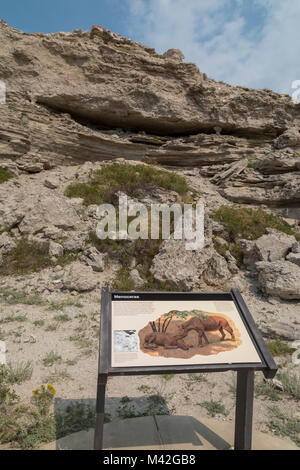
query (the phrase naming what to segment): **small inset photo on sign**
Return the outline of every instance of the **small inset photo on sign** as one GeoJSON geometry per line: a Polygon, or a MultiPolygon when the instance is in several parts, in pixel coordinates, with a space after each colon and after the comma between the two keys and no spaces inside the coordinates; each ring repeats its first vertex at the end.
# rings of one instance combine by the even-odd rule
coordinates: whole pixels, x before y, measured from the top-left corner
{"type": "Polygon", "coordinates": [[[138,340],[137,331],[135,330],[115,330],[114,333],[114,352],[137,352],[138,350],[138,340]]]}

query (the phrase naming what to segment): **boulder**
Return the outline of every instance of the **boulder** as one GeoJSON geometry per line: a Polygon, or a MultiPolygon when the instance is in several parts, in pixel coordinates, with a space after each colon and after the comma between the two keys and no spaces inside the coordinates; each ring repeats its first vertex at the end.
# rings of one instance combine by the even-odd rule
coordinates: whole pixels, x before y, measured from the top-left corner
{"type": "Polygon", "coordinates": [[[270,262],[262,261],[255,264],[258,274],[258,279],[260,288],[266,295],[278,297],[289,300],[300,299],[300,267],[293,263],[286,261],[276,261],[270,262]]]}
{"type": "Polygon", "coordinates": [[[289,253],[287,257],[286,256],[286,260],[290,262],[295,264],[300,267],[300,253],[289,253]]]}
{"type": "Polygon", "coordinates": [[[68,240],[64,241],[63,246],[66,251],[76,252],[81,251],[84,249],[86,240],[88,239],[88,233],[86,232],[71,232],[67,235],[69,236],[68,240]]]}
{"type": "Polygon", "coordinates": [[[44,180],[44,184],[47,188],[52,189],[56,189],[59,185],[59,180],[53,177],[49,177],[44,180]]]}
{"type": "Polygon", "coordinates": [[[272,323],[264,323],[260,325],[260,329],[264,336],[272,338],[279,338],[288,341],[292,341],[297,340],[300,336],[300,330],[299,325],[291,324],[284,322],[276,321],[272,323]]]}
{"type": "Polygon", "coordinates": [[[259,261],[267,261],[271,262],[285,258],[285,257],[292,248],[296,241],[295,237],[284,233],[274,229],[267,229],[265,234],[256,240],[255,241],[241,240],[240,242],[244,257],[244,264],[249,267],[254,267],[254,264],[259,261]]]}
{"type": "Polygon", "coordinates": [[[293,148],[297,150],[300,148],[300,139],[299,128],[295,126],[293,126],[284,131],[274,142],[274,147],[278,149],[289,148],[293,148]]]}
{"type": "Polygon", "coordinates": [[[229,271],[233,274],[235,274],[239,273],[239,268],[237,265],[235,257],[229,252],[231,251],[226,251],[225,256],[228,266],[229,271]]]}
{"type": "Polygon", "coordinates": [[[62,229],[58,229],[58,228],[52,225],[45,227],[42,231],[46,238],[47,238],[55,240],[64,236],[64,233],[62,229]]]}
{"type": "Polygon", "coordinates": [[[169,49],[162,55],[167,59],[169,59],[178,62],[182,62],[185,57],[183,53],[178,49],[169,49]]]}
{"type": "Polygon", "coordinates": [[[38,156],[30,154],[26,154],[17,160],[17,167],[21,170],[30,173],[38,173],[44,170],[44,164],[38,156]]]}
{"type": "Polygon", "coordinates": [[[257,160],[254,165],[255,169],[260,171],[261,173],[268,174],[273,174],[294,171],[299,171],[300,167],[300,162],[299,158],[292,154],[285,152],[272,152],[265,158],[257,160]]]}
{"type": "Polygon", "coordinates": [[[145,283],[143,279],[141,278],[139,273],[137,269],[134,269],[130,271],[130,278],[134,283],[135,288],[141,288],[145,283]]]}
{"type": "Polygon", "coordinates": [[[300,253],[300,242],[296,242],[298,243],[294,243],[292,247],[292,252],[295,253],[300,253]]]}
{"type": "Polygon", "coordinates": [[[211,245],[207,244],[203,249],[195,251],[186,250],[185,244],[185,240],[176,240],[170,239],[163,242],[159,252],[154,258],[150,269],[155,279],[161,282],[168,282],[178,288],[184,290],[190,290],[196,285],[203,276],[206,282],[210,282],[214,285],[225,280],[231,276],[227,266],[226,260],[215,252],[211,245]]]}
{"type": "Polygon", "coordinates": [[[286,234],[277,230],[273,229],[267,229],[265,234],[255,241],[255,249],[259,261],[275,261],[285,257],[287,253],[291,250],[293,245],[296,241],[294,236],[286,234]]]}
{"type": "Polygon", "coordinates": [[[104,271],[105,265],[105,259],[107,255],[106,253],[101,253],[94,247],[90,247],[85,251],[83,255],[83,259],[86,263],[88,266],[92,267],[93,271],[100,272],[104,271]]]}
{"type": "Polygon", "coordinates": [[[62,255],[63,255],[64,250],[63,246],[58,243],[54,242],[55,241],[50,240],[49,247],[49,254],[54,257],[56,258],[62,255]]]}
{"type": "Polygon", "coordinates": [[[75,291],[80,292],[90,291],[96,288],[98,282],[97,278],[93,273],[93,269],[89,266],[84,265],[78,262],[76,262],[71,265],[69,269],[65,274],[63,278],[63,287],[71,291],[75,291]]]}
{"type": "Polygon", "coordinates": [[[208,285],[217,286],[222,283],[226,282],[231,276],[226,259],[219,254],[215,252],[208,261],[206,266],[202,274],[202,278],[208,285]]]}
{"type": "Polygon", "coordinates": [[[80,224],[80,220],[76,212],[67,199],[57,193],[51,192],[51,194],[40,194],[37,198],[33,198],[29,201],[26,201],[22,209],[24,216],[19,225],[19,230],[24,234],[34,234],[43,231],[46,227],[53,226],[65,230],[69,230],[76,227],[80,224]]]}

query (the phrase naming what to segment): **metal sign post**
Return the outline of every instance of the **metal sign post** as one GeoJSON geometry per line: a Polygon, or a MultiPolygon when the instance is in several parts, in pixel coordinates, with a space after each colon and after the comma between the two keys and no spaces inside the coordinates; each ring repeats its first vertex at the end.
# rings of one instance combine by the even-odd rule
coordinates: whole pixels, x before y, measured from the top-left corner
{"type": "Polygon", "coordinates": [[[94,446],[94,450],[102,450],[103,444],[105,393],[108,376],[140,375],[221,372],[232,370],[237,372],[237,381],[234,450],[251,450],[254,385],[254,371],[261,370],[266,378],[272,378],[276,375],[277,367],[238,289],[233,289],[227,293],[127,292],[111,292],[105,286],[102,290],[100,336],[94,446]],[[198,348],[192,350],[197,352],[192,354],[184,342],[177,342],[177,338],[184,339],[191,330],[197,331],[199,341],[198,348]],[[220,348],[217,355],[213,349],[209,355],[201,354],[202,348],[210,348],[211,344],[207,338],[212,328],[223,336],[212,344],[220,348]],[[116,338],[120,338],[130,337],[131,351],[125,355],[130,359],[117,363],[123,347],[116,343],[116,338]],[[167,327],[175,316],[178,320],[175,326],[183,334],[166,333],[167,327]],[[163,313],[157,321],[155,312],[169,309],[169,313],[163,313]],[[141,330],[141,324],[150,318],[149,324],[141,330]],[[172,356],[172,350],[177,349],[181,353],[172,356]],[[225,331],[232,337],[225,339],[225,331]],[[163,347],[165,339],[169,344],[163,347]],[[160,359],[159,366],[157,360],[158,354],[160,359]],[[124,331],[124,324],[129,325],[124,331]]]}

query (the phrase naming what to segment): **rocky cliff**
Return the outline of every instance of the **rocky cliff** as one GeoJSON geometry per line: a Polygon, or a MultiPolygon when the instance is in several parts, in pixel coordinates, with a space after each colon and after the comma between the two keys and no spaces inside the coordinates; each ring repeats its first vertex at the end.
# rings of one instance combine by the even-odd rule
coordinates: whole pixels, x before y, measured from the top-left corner
{"type": "Polygon", "coordinates": [[[201,167],[203,176],[215,176],[224,196],[233,201],[261,203],[274,205],[299,202],[300,105],[295,105],[289,96],[278,94],[270,90],[256,90],[232,86],[210,79],[194,64],[183,62],[183,54],[177,50],[170,50],[161,56],[151,49],[100,27],[94,27],[89,31],[75,30],[71,33],[27,34],[12,28],[2,21],[0,27],[0,78],[5,82],[7,90],[7,106],[0,106],[0,155],[2,159],[13,161],[19,169],[34,172],[35,168],[102,160],[120,157],[169,165],[201,167]]]}

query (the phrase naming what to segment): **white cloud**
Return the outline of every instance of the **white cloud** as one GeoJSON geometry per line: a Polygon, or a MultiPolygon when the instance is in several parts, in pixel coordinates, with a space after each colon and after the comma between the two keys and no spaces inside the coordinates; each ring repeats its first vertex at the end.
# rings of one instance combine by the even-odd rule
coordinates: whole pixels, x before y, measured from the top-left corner
{"type": "Polygon", "coordinates": [[[291,92],[291,82],[300,78],[299,55],[298,51],[300,42],[300,0],[252,0],[250,8],[248,0],[127,0],[132,20],[131,30],[140,41],[162,52],[170,48],[180,48],[188,61],[195,62],[201,70],[213,78],[231,83],[257,88],[270,88],[280,92],[291,92]]]}

